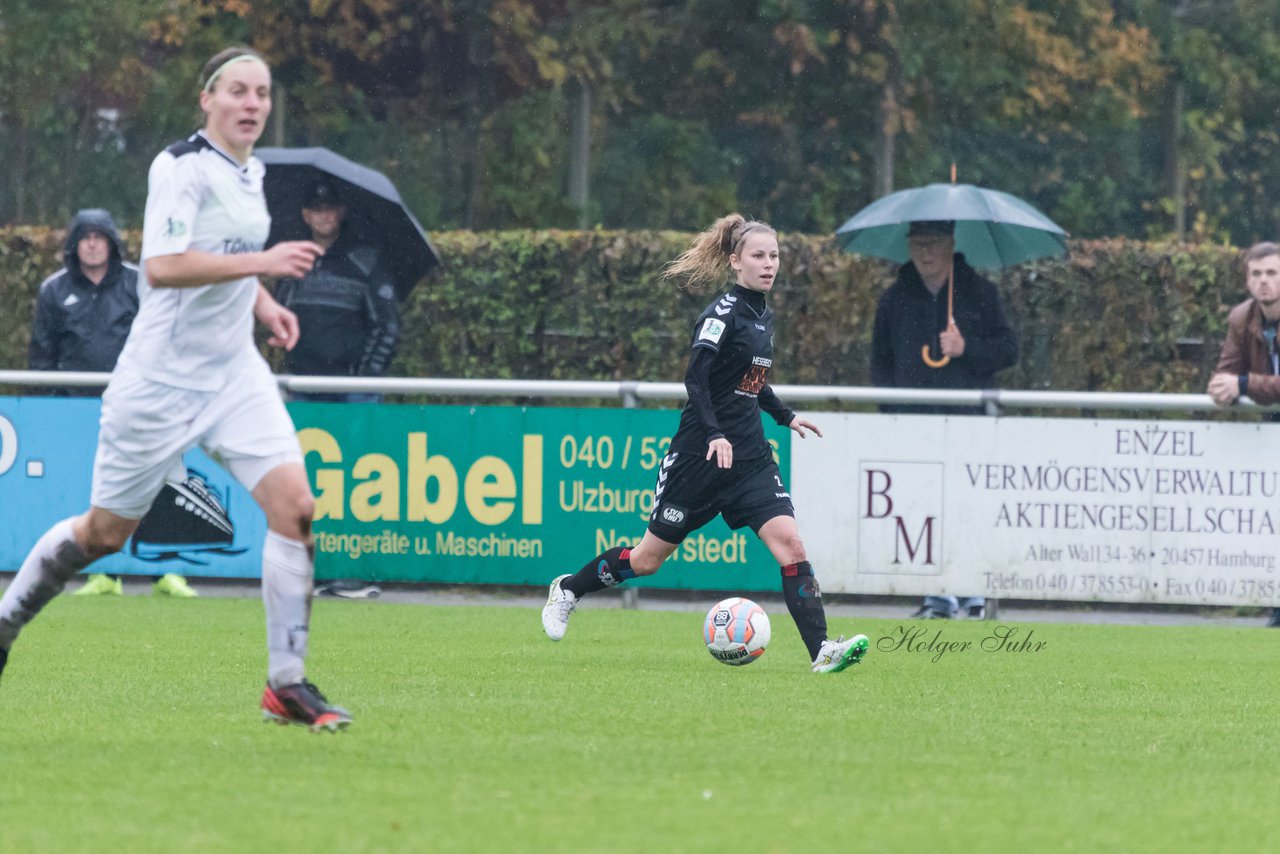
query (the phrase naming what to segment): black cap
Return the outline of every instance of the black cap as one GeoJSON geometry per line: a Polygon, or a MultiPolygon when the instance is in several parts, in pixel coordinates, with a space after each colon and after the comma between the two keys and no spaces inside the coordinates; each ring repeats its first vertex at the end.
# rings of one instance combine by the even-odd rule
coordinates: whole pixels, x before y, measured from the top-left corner
{"type": "Polygon", "coordinates": [[[304,197],[303,207],[311,209],[329,206],[343,205],[343,203],[335,187],[329,183],[321,181],[312,185],[304,197]]]}
{"type": "Polygon", "coordinates": [[[914,221],[910,223],[908,237],[920,235],[954,236],[955,220],[930,220],[928,221],[914,221]]]}

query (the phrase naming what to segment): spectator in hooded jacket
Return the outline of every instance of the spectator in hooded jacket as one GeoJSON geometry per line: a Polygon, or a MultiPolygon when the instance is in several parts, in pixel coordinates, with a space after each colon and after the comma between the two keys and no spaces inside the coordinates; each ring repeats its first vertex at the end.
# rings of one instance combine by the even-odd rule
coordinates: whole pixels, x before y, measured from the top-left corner
{"type": "MultiPolygon", "coordinates": [[[[283,279],[277,284],[275,294],[279,302],[297,315],[301,334],[297,345],[285,355],[285,372],[301,375],[375,377],[384,375],[399,341],[399,311],[391,270],[379,247],[359,241],[344,224],[347,210],[334,185],[322,181],[312,186],[303,204],[302,216],[311,233],[309,237],[326,251],[302,279],[283,279]]],[[[381,394],[350,393],[294,393],[295,399],[341,402],[380,402],[381,394]]]]}
{"type": "MultiPolygon", "coordinates": [[[[1231,406],[1241,397],[1248,397],[1258,404],[1269,405],[1280,403],[1280,347],[1277,343],[1277,329],[1280,324],[1280,246],[1271,242],[1262,242],[1254,245],[1244,253],[1245,278],[1250,297],[1228,313],[1226,334],[1215,371],[1208,384],[1207,392],[1218,406],[1231,406]]],[[[1280,628],[1280,608],[1274,608],[1267,625],[1280,628]]]]}
{"type": "MultiPolygon", "coordinates": [[[[911,223],[908,234],[909,262],[901,266],[895,283],[881,295],[874,322],[870,368],[872,385],[884,387],[949,390],[993,388],[996,373],[1016,363],[1018,348],[1015,332],[1007,321],[996,285],[977,273],[955,249],[954,221],[922,221],[911,223]],[[932,364],[926,363],[921,349],[927,347],[932,364]],[[950,301],[947,294],[949,278],[953,291],[950,301]]],[[[977,620],[985,617],[985,598],[968,596],[962,603],[954,596],[929,596],[912,616],[919,618],[950,618],[962,613],[977,620]]],[[[884,412],[940,414],[982,414],[982,408],[904,405],[880,407],[884,412]]]]}
{"type": "MultiPolygon", "coordinates": [[[[111,214],[103,209],[86,209],[78,212],[69,223],[64,250],[64,267],[46,279],[39,288],[29,351],[29,365],[32,370],[53,371],[112,372],[138,310],[137,267],[124,260],[121,239],[111,214]]],[[[99,389],[83,390],[79,393],[101,394],[99,389]]]]}
{"type": "MultiPolygon", "coordinates": [[[[38,292],[28,361],[32,370],[56,371],[113,372],[139,308],[138,267],[124,260],[122,241],[112,215],[104,209],[80,210],[70,221],[64,249],[64,267],[43,281],[38,292]]],[[[153,583],[154,594],[188,599],[198,595],[181,575],[168,572],[153,583]]],[[[122,581],[105,574],[94,574],[72,595],[122,595],[122,581]]],[[[69,393],[101,395],[102,388],[83,388],[69,393]]]]}

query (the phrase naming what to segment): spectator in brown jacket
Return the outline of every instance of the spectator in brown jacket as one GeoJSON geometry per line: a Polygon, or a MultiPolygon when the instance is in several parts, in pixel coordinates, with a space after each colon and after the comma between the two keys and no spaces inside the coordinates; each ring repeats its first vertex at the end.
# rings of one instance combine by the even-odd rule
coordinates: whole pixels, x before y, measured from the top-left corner
{"type": "MultiPolygon", "coordinates": [[[[1277,344],[1277,328],[1280,323],[1280,246],[1269,241],[1253,245],[1244,255],[1247,287],[1251,296],[1231,310],[1228,316],[1227,330],[1218,363],[1207,389],[1215,404],[1226,407],[1245,395],[1260,405],[1280,404],[1280,349],[1277,344]]],[[[1280,607],[1273,610],[1267,626],[1280,628],[1280,607]]]]}

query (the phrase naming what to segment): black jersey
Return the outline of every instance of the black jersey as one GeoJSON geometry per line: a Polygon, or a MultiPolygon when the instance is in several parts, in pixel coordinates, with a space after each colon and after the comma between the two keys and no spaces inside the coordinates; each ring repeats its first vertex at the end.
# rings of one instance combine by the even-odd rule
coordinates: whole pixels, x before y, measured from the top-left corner
{"type": "Polygon", "coordinates": [[[760,414],[762,409],[783,425],[789,424],[795,414],[780,402],[767,383],[773,357],[773,313],[762,294],[736,284],[732,290],[709,305],[700,316],[694,330],[690,363],[685,382],[689,397],[671,445],[671,451],[705,455],[709,441],[722,436],[733,445],[735,466],[772,454],[764,435],[760,414]]]}

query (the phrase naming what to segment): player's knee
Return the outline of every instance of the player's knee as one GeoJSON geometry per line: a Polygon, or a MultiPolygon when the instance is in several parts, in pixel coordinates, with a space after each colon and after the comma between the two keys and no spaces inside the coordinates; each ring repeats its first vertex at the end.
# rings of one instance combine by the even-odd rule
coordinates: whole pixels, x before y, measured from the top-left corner
{"type": "Polygon", "coordinates": [[[82,552],[92,561],[121,551],[138,523],[104,513],[92,510],[77,519],[73,526],[73,535],[82,552]]]}
{"type": "Polygon", "coordinates": [[[306,530],[310,529],[311,522],[314,517],[316,505],[314,497],[309,490],[293,499],[293,513],[298,520],[299,526],[306,530]]]}
{"type": "Polygon", "coordinates": [[[284,480],[273,484],[269,490],[262,491],[255,495],[263,509],[270,529],[290,539],[308,539],[315,510],[315,500],[307,484],[303,481],[284,480]]]}
{"type": "Polygon", "coordinates": [[[808,559],[803,541],[798,532],[783,537],[777,544],[778,554],[781,563],[790,564],[802,562],[808,559]]]}
{"type": "Polygon", "coordinates": [[[307,491],[302,493],[288,496],[286,500],[282,501],[278,513],[277,528],[292,538],[304,540],[310,536],[311,526],[315,511],[315,502],[311,492],[307,491]]]}
{"type": "Polygon", "coordinates": [[[630,565],[636,576],[648,576],[656,573],[664,561],[663,556],[642,551],[632,550],[630,557],[630,565]]]}
{"type": "Polygon", "coordinates": [[[90,529],[86,538],[86,542],[82,544],[82,549],[91,562],[116,553],[122,550],[128,538],[128,534],[112,530],[96,530],[90,529]]]}

